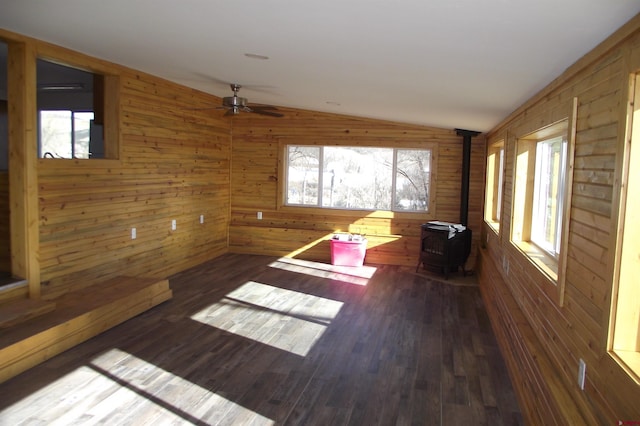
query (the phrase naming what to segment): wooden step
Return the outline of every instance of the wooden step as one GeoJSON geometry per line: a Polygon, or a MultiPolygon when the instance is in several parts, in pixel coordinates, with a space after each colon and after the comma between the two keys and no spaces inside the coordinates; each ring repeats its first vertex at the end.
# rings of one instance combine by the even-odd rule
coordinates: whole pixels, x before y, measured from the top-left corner
{"type": "Polygon", "coordinates": [[[0,334],[0,383],[1,383],[42,362],[123,322],[171,298],[172,294],[168,280],[163,280],[132,277],[117,277],[105,282],[99,283],[65,295],[54,300],[55,310],[3,330],[0,334]]]}
{"type": "Polygon", "coordinates": [[[56,305],[55,302],[29,299],[20,299],[6,302],[0,304],[0,329],[9,328],[28,321],[32,319],[50,312],[54,310],[56,305]]]}
{"type": "Polygon", "coordinates": [[[0,281],[0,305],[10,301],[19,300],[28,298],[28,292],[29,292],[27,280],[11,277],[3,277],[0,281]]]}

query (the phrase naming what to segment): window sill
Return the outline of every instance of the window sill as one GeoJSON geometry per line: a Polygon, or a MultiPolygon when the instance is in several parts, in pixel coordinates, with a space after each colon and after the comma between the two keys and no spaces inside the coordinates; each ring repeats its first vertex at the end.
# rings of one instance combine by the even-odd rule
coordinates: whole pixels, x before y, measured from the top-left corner
{"type": "Polygon", "coordinates": [[[396,219],[400,218],[413,219],[419,219],[424,221],[435,220],[435,216],[429,211],[400,211],[378,210],[356,209],[348,209],[325,207],[310,205],[289,205],[283,204],[277,208],[279,209],[293,213],[309,214],[310,210],[314,214],[329,216],[352,216],[356,215],[360,217],[387,219],[396,219]]]}
{"type": "Polygon", "coordinates": [[[499,234],[500,230],[500,222],[496,221],[490,220],[485,219],[485,223],[498,234],[499,234]]]}
{"type": "Polygon", "coordinates": [[[627,373],[636,383],[640,384],[640,352],[634,351],[614,350],[609,352],[616,361],[627,373]]]}
{"type": "Polygon", "coordinates": [[[512,241],[528,259],[555,284],[557,284],[558,278],[558,261],[546,252],[537,247],[537,246],[526,241],[512,241]]]}

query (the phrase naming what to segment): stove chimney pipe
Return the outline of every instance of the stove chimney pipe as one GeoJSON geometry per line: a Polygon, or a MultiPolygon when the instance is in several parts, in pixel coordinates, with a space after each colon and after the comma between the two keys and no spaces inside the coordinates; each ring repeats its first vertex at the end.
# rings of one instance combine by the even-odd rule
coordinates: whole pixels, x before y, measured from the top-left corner
{"type": "Polygon", "coordinates": [[[463,147],[462,170],[461,190],[460,201],[460,223],[467,227],[468,221],[469,186],[470,170],[471,146],[471,141],[472,137],[477,136],[480,132],[460,129],[456,129],[456,134],[463,137],[463,147]]]}

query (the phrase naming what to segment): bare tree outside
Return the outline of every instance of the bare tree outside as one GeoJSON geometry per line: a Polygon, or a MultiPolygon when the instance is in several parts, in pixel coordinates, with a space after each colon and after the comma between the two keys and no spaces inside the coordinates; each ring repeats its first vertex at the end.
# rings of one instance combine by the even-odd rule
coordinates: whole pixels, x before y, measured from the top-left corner
{"type": "Polygon", "coordinates": [[[67,110],[41,110],[40,115],[40,158],[90,158],[90,124],[93,119],[94,112],[78,112],[67,110]]]}
{"type": "Polygon", "coordinates": [[[324,151],[323,172],[323,185],[324,192],[329,193],[329,197],[323,197],[323,206],[350,209],[365,209],[390,210],[390,195],[392,180],[391,167],[393,155],[392,150],[381,148],[333,147],[325,147],[324,151]]]}
{"type": "Polygon", "coordinates": [[[288,149],[287,203],[289,204],[312,205],[318,205],[319,166],[320,162],[320,148],[307,146],[289,146],[288,149]]]}
{"type": "Polygon", "coordinates": [[[428,210],[429,201],[431,156],[431,152],[427,150],[398,150],[396,164],[396,188],[395,197],[396,209],[401,210],[413,210],[424,211],[428,210]]]}

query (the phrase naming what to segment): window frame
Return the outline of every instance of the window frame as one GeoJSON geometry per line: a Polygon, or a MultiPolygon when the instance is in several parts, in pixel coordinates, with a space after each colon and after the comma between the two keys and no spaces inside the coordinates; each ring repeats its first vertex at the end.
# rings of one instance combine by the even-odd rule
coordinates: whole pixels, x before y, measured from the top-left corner
{"type": "Polygon", "coordinates": [[[498,141],[490,144],[487,151],[486,168],[486,177],[484,219],[487,224],[499,235],[500,229],[501,216],[503,212],[502,205],[504,194],[504,184],[506,164],[505,143],[504,138],[498,141]]]}
{"type": "Polygon", "coordinates": [[[541,286],[542,290],[561,307],[564,303],[564,298],[570,222],[570,214],[573,185],[573,178],[575,147],[576,123],[578,100],[574,96],[569,116],[537,130],[516,138],[515,142],[516,148],[514,152],[511,215],[510,243],[542,274],[541,286]],[[564,193],[562,199],[562,208],[557,212],[561,217],[562,228],[560,232],[560,241],[559,252],[556,257],[531,242],[531,228],[534,178],[535,168],[535,149],[538,142],[548,140],[561,135],[566,141],[566,155],[564,161],[564,193]]]}
{"type": "MultiPolygon", "coordinates": [[[[276,208],[292,211],[309,211],[309,209],[319,209],[325,214],[331,215],[336,214],[341,215],[347,212],[369,212],[367,216],[384,218],[397,217],[413,217],[419,215],[426,219],[435,219],[436,201],[434,196],[436,189],[436,180],[437,151],[434,144],[429,143],[404,144],[394,147],[386,145],[372,145],[338,144],[332,141],[319,141],[299,143],[288,138],[279,141],[279,175],[283,177],[282,184],[278,186],[278,200],[276,208]],[[394,165],[392,172],[393,185],[395,185],[397,172],[395,167],[396,155],[397,150],[421,150],[430,151],[429,202],[427,210],[381,210],[362,208],[347,208],[322,206],[320,197],[317,204],[309,205],[287,203],[288,178],[288,146],[329,147],[354,148],[380,148],[392,150],[394,165]]],[[[396,193],[392,193],[392,209],[396,193]]]]}
{"type": "MultiPolygon", "coordinates": [[[[107,67],[93,60],[84,63],[76,58],[68,58],[64,55],[58,55],[54,53],[39,52],[35,61],[45,61],[61,66],[94,74],[94,84],[99,83],[94,88],[94,114],[101,119],[103,127],[103,148],[104,152],[101,157],[77,158],[45,158],[40,156],[40,108],[37,109],[37,151],[39,164],[47,164],[56,162],[73,161],[77,164],[82,164],[88,161],[94,166],[99,162],[104,163],[105,167],[115,161],[119,162],[121,158],[120,111],[120,93],[121,89],[120,76],[107,67]]],[[[69,108],[68,110],[79,112],[87,112],[80,109],[69,108]]],[[[36,83],[39,83],[36,71],[36,83]]],[[[43,110],[50,110],[50,108],[43,108],[43,110]]]]}
{"type": "Polygon", "coordinates": [[[534,173],[533,198],[530,241],[542,250],[557,260],[559,256],[561,245],[560,238],[562,234],[562,214],[564,203],[566,187],[566,164],[567,148],[568,142],[565,135],[561,135],[550,137],[536,142],[536,161],[534,173]],[[544,166],[542,163],[546,158],[541,158],[540,146],[559,139],[561,143],[559,162],[561,166],[557,178],[557,182],[551,184],[557,192],[555,197],[556,207],[556,214],[553,220],[556,231],[553,236],[554,241],[550,243],[551,246],[545,245],[545,242],[536,238],[543,230],[539,223],[544,219],[540,216],[544,207],[540,205],[543,201],[544,196],[542,190],[544,185],[541,170],[544,166]]]}

